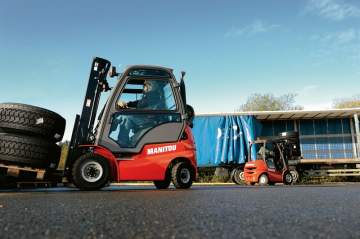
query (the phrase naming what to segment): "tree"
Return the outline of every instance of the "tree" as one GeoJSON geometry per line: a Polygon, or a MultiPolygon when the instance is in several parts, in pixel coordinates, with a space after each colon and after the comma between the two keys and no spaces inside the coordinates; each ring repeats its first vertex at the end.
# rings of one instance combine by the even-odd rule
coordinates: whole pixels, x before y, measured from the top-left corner
{"type": "Polygon", "coordinates": [[[245,104],[241,105],[238,111],[269,111],[292,110],[299,110],[303,109],[303,107],[298,105],[294,105],[295,103],[296,94],[290,93],[278,96],[274,96],[274,95],[270,93],[263,94],[257,93],[253,93],[255,94],[250,95],[247,100],[245,104]]]}
{"type": "Polygon", "coordinates": [[[353,96],[348,98],[344,98],[334,99],[333,102],[333,107],[337,109],[352,108],[356,108],[360,107],[360,95],[355,95],[353,96]]]}

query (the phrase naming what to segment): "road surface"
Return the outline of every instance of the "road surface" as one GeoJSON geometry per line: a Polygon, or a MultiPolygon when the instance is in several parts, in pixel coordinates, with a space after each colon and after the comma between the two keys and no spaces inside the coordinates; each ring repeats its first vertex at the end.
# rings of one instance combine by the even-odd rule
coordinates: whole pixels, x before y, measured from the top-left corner
{"type": "Polygon", "coordinates": [[[360,238],[360,184],[349,184],[347,185],[308,186],[274,186],[270,187],[250,186],[195,186],[189,190],[179,190],[171,189],[162,191],[156,190],[151,186],[113,186],[102,191],[84,192],[73,189],[63,188],[11,191],[0,191],[0,224],[1,238],[360,238]]]}

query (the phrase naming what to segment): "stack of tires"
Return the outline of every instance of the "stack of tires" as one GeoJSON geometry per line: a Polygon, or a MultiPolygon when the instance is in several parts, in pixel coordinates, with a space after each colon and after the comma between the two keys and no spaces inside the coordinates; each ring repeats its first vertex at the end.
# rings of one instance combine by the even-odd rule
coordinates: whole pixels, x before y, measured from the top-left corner
{"type": "Polygon", "coordinates": [[[59,163],[61,151],[61,148],[56,143],[62,140],[65,129],[65,119],[56,113],[42,108],[23,104],[13,103],[4,103],[0,105],[0,163],[10,165],[27,166],[35,168],[47,169],[51,168],[55,169],[59,163]]]}

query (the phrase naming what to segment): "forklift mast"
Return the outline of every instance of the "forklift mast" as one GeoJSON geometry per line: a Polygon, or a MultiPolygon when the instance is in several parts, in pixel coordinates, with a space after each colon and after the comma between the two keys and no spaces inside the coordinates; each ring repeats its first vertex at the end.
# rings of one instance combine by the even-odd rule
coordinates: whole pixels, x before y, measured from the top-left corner
{"type": "MultiPolygon", "coordinates": [[[[76,148],[80,145],[85,144],[91,144],[95,141],[94,130],[94,124],[96,117],[98,109],[101,93],[111,90],[108,84],[106,77],[111,65],[110,61],[101,58],[95,57],[92,63],[88,84],[84,101],[81,115],[76,115],[74,126],[70,143],[69,148],[68,161],[72,159],[75,155],[76,148]]],[[[68,162],[65,163],[68,165],[68,162]]]]}
{"type": "MultiPolygon", "coordinates": [[[[295,132],[283,132],[279,134],[279,136],[261,138],[251,143],[254,144],[259,144],[257,143],[264,145],[267,143],[271,143],[275,144],[279,146],[284,156],[286,161],[294,159],[301,157],[301,150],[299,137],[299,133],[294,131],[295,132]]],[[[252,150],[252,147],[250,147],[250,150],[252,150]]]]}

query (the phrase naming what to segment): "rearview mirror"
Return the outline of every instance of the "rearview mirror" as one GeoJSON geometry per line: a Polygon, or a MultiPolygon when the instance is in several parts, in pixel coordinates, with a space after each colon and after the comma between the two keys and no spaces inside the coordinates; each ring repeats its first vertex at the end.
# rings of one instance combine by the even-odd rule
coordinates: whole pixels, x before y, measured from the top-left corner
{"type": "Polygon", "coordinates": [[[116,71],[116,67],[115,66],[111,66],[110,70],[109,71],[109,75],[108,73],[109,77],[113,78],[111,77],[115,77],[119,75],[116,71]]]}

